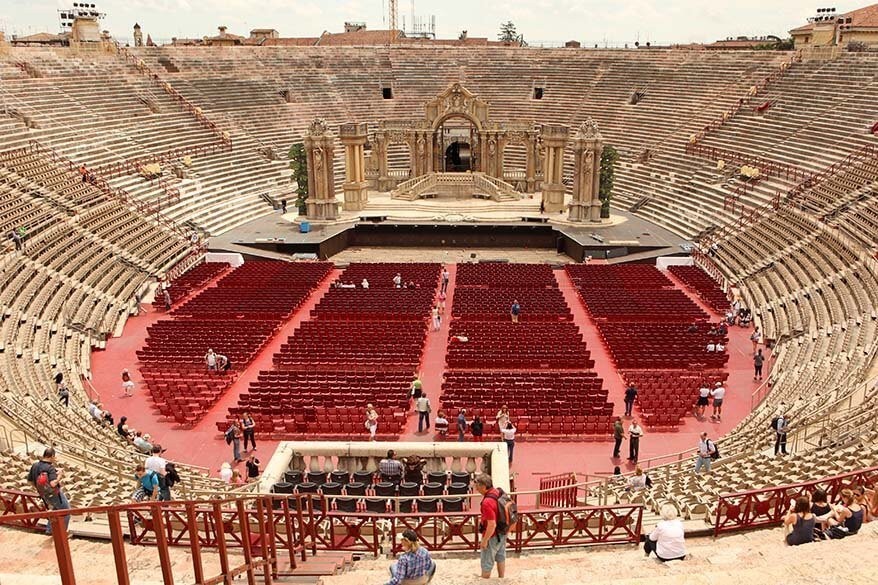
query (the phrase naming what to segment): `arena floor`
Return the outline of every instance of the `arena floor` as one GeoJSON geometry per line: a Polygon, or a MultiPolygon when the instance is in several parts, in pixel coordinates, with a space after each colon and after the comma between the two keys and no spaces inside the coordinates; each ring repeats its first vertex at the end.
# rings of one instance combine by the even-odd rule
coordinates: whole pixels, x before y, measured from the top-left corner
{"type": "MultiPolygon", "coordinates": [[[[245,391],[261,370],[270,368],[273,355],[287,338],[309,314],[340,271],[336,270],[322,284],[283,327],[206,416],[193,429],[179,430],[174,423],[159,423],[146,389],[140,387],[133,398],[121,397],[120,372],[124,368],[137,372],[136,352],[144,343],[147,327],[164,316],[148,307],[145,313],[129,319],[122,336],[109,341],[105,350],[94,352],[92,357],[93,381],[104,404],[116,417],[127,416],[129,425],[151,434],[153,440],[168,448],[168,458],[206,467],[216,476],[222,462],[231,460],[231,449],[218,433],[216,423],[225,419],[228,408],[236,405],[239,394],[245,391]]],[[[706,429],[712,437],[720,437],[731,430],[749,411],[751,395],[759,385],[752,380],[752,366],[749,330],[734,328],[729,333],[729,381],[722,422],[698,421],[688,415],[677,432],[647,433],[641,442],[641,462],[695,448],[698,435],[706,429]]],[[[613,466],[621,463],[623,470],[634,468],[623,457],[621,462],[611,459],[612,440],[580,440],[572,436],[568,442],[547,442],[521,441],[516,449],[513,467],[517,490],[536,489],[542,476],[574,470],[581,479],[598,477],[612,472],[613,466]]],[[[566,273],[558,272],[560,287],[596,361],[595,369],[604,380],[611,401],[617,405],[617,412],[621,413],[623,383],[566,273]]],[[[435,404],[444,370],[446,346],[449,324],[445,322],[441,330],[428,335],[421,366],[422,379],[435,404]]],[[[409,441],[429,441],[433,434],[417,434],[417,418],[411,414],[402,439],[409,441]]],[[[267,462],[277,442],[260,441],[256,453],[267,462]]],[[[472,407],[483,412],[495,412],[499,405],[492,402],[489,395],[484,403],[472,407]]],[[[351,250],[349,260],[374,260],[369,251],[351,250]]],[[[448,308],[452,306],[456,270],[452,267],[448,308]]],[[[706,311],[712,313],[695,295],[688,293],[676,279],[675,283],[706,311]]],[[[521,252],[522,259],[535,262],[538,252],[521,252]]],[[[384,257],[403,262],[406,257],[393,254],[384,257]]]]}

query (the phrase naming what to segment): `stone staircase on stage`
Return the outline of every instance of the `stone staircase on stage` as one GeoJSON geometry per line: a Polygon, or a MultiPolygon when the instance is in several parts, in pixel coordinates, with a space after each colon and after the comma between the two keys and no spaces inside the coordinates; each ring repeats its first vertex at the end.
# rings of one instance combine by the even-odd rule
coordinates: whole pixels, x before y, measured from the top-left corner
{"type": "Polygon", "coordinates": [[[433,172],[409,180],[399,184],[390,194],[393,199],[412,201],[423,198],[450,198],[457,199],[478,198],[489,199],[499,202],[520,200],[522,195],[510,184],[498,178],[492,177],[480,172],[450,173],[433,172]]]}

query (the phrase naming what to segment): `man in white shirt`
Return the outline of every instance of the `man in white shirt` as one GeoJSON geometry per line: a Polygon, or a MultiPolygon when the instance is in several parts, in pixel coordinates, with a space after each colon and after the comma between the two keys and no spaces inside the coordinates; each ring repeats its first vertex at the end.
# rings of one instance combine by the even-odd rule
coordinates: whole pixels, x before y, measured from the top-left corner
{"type": "Polygon", "coordinates": [[[393,278],[392,280],[395,287],[396,288],[401,288],[401,285],[402,281],[400,273],[397,273],[393,278]]]}
{"type": "Polygon", "coordinates": [[[443,267],[443,270],[441,276],[441,288],[440,293],[446,293],[450,277],[447,267],[443,267]]]}
{"type": "Polygon", "coordinates": [[[706,349],[707,352],[715,352],[716,350],[716,346],[712,341],[707,344],[706,349]]]}
{"type": "Polygon", "coordinates": [[[696,455],[695,472],[696,474],[700,473],[703,468],[705,472],[710,472],[713,456],[716,452],[716,447],[714,443],[709,440],[707,432],[702,432],[700,438],[696,455]]]}
{"type": "Polygon", "coordinates": [[[633,419],[628,429],[629,441],[629,461],[636,462],[639,455],[639,442],[644,433],[643,428],[639,425],[637,420],[633,419]]]}
{"type": "Polygon", "coordinates": [[[133,441],[133,443],[141,452],[146,453],[151,453],[153,447],[150,441],[150,434],[141,435],[138,431],[137,435],[133,441]]]}
{"type": "Polygon", "coordinates": [[[161,457],[162,448],[158,445],[154,445],[152,448],[152,455],[146,459],[144,464],[147,471],[154,471],[160,475],[164,476],[166,472],[167,460],[161,457]]]}
{"type": "Polygon", "coordinates": [[[205,363],[208,371],[217,371],[217,356],[212,349],[208,349],[208,351],[204,358],[205,363]]]}
{"type": "Polygon", "coordinates": [[[421,395],[416,399],[415,404],[416,410],[418,413],[418,434],[430,428],[430,421],[429,416],[431,409],[430,402],[425,392],[422,391],[421,395]]]}
{"type": "Polygon", "coordinates": [[[715,388],[711,392],[713,412],[711,418],[712,420],[721,421],[722,405],[726,391],[721,382],[716,382],[715,388]]]}

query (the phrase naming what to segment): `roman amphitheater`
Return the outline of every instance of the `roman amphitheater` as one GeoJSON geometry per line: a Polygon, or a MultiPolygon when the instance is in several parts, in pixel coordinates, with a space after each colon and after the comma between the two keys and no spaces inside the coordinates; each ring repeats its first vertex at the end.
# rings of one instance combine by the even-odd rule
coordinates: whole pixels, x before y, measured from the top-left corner
{"type": "Polygon", "coordinates": [[[439,563],[434,583],[476,583],[479,505],[472,476],[483,470],[516,498],[521,520],[509,537],[508,583],[874,583],[875,522],[846,539],[786,548],[780,526],[793,498],[820,488],[836,503],[843,488],[874,489],[878,476],[875,359],[878,343],[878,53],[872,51],[535,48],[404,43],[373,46],[125,46],[106,37],[89,47],[0,46],[0,231],[3,235],[0,285],[0,533],[1,583],[279,583],[354,584],[387,580],[388,555],[400,552],[402,530],[413,528],[439,563]],[[144,444],[161,445],[180,477],[170,502],[131,501],[144,444]],[[670,502],[684,519],[690,559],[660,565],[636,547],[670,502]],[[62,512],[48,512],[27,472],[47,447],[54,447],[72,517],[65,533],[62,512]],[[223,436],[241,417],[254,422],[258,472],[250,477],[223,436]],[[388,449],[426,461],[416,481],[388,481],[377,468],[388,449]],[[612,456],[615,417],[646,429],[634,461],[612,456]],[[722,417],[692,412],[704,387],[726,387],[722,417]],[[433,428],[421,429],[410,394],[415,379],[432,400],[433,428]],[[706,431],[721,451],[708,473],[694,473],[700,434],[706,431]],[[301,144],[308,186],[300,215],[290,155],[301,144]],[[502,405],[517,428],[514,457],[495,424],[502,405]],[[485,420],[484,437],[457,433],[457,418],[485,420]],[[604,158],[616,150],[611,199],[604,197],[604,158]],[[628,479],[639,465],[650,476],[651,488],[632,491],[628,479]],[[777,418],[787,421],[786,456],[776,454],[777,418]],[[639,390],[632,415],[623,417],[626,387],[639,390]],[[209,348],[225,357],[226,371],[204,363],[209,348]],[[754,377],[754,350],[765,353],[765,377],[754,377]],[[434,428],[439,410],[451,421],[447,434],[434,428]],[[132,397],[123,392],[123,369],[134,383],[132,397]],[[367,405],[379,424],[370,442],[367,405]],[[225,462],[244,477],[222,477],[225,462]]]}

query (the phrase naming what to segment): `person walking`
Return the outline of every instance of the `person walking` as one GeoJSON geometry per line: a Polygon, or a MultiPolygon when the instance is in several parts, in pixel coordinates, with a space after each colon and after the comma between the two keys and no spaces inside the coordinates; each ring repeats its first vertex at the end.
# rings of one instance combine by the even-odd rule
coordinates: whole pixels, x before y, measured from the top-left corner
{"type": "Polygon", "coordinates": [[[507,446],[508,454],[508,461],[510,465],[512,464],[515,444],[515,440],[516,428],[510,420],[502,431],[502,437],[507,446]]]}
{"type": "Polygon", "coordinates": [[[418,373],[417,370],[414,374],[414,378],[411,384],[411,388],[410,395],[416,400],[421,396],[422,392],[423,385],[418,373]]]}
{"type": "Polygon", "coordinates": [[[457,420],[458,442],[465,442],[465,434],[468,427],[468,423],[466,419],[466,409],[461,408],[458,415],[457,420]]]}
{"type": "Polygon", "coordinates": [[[441,277],[441,286],[440,293],[443,294],[447,292],[450,276],[447,267],[444,266],[441,277]]]}
{"type": "Polygon", "coordinates": [[[154,471],[146,469],[144,464],[138,464],[135,469],[135,478],[138,482],[138,486],[131,497],[135,502],[150,501],[157,501],[159,498],[160,491],[158,474],[154,471]]]}
{"type": "Polygon", "coordinates": [[[635,386],[632,384],[626,388],[624,396],[625,411],[624,416],[628,417],[632,416],[633,405],[637,398],[638,392],[635,386]]]}
{"type": "Polygon", "coordinates": [[[287,200],[282,198],[281,203],[281,210],[283,216],[287,213],[287,200]]]}
{"type": "Polygon", "coordinates": [[[433,331],[439,331],[441,327],[441,319],[439,307],[437,303],[431,310],[432,321],[432,325],[433,331]]]}
{"type": "Polygon", "coordinates": [[[69,391],[63,381],[58,387],[58,394],[59,402],[65,406],[65,407],[69,407],[69,391]]]}
{"type": "MultiPolygon", "coordinates": [[[[42,457],[32,465],[27,477],[27,481],[34,486],[37,492],[45,504],[48,510],[63,510],[70,509],[70,505],[61,483],[62,470],[56,469],[56,453],[54,448],[49,447],[44,450],[42,457]]],[[[52,535],[52,521],[47,523],[45,534],[52,535]]],[[[65,529],[69,526],[70,516],[64,515],[65,529]]]]}
{"type": "Polygon", "coordinates": [[[519,317],[521,312],[521,308],[518,301],[514,300],[511,307],[510,311],[511,319],[513,323],[519,323],[519,317]]]}
{"type": "Polygon", "coordinates": [[[427,585],[432,579],[436,570],[436,564],[431,558],[427,549],[421,545],[417,534],[414,530],[408,529],[402,532],[401,545],[402,553],[397,561],[393,562],[389,568],[391,579],[384,585],[406,585],[410,583],[416,583],[420,585],[427,585]]]}
{"type": "Polygon", "coordinates": [[[700,438],[696,454],[695,471],[696,474],[700,473],[703,468],[705,472],[710,472],[710,470],[713,458],[716,452],[716,446],[708,437],[708,432],[702,432],[700,438]]]}
{"type": "Polygon", "coordinates": [[[420,397],[415,400],[415,407],[418,414],[418,434],[430,429],[430,420],[429,416],[431,411],[431,407],[430,402],[426,394],[422,390],[420,397]]]}
{"type": "Polygon", "coordinates": [[[756,354],[754,357],[754,380],[762,380],[763,376],[762,372],[763,368],[764,361],[764,357],[762,349],[758,349],[756,354]]]}
{"type": "Polygon", "coordinates": [[[614,443],[613,458],[617,460],[620,456],[620,450],[621,444],[624,439],[624,430],[621,417],[616,417],[613,427],[614,443]]]}
{"type": "Polygon", "coordinates": [[[490,578],[494,567],[496,564],[498,577],[502,579],[505,575],[506,543],[508,526],[501,526],[501,515],[499,501],[502,495],[501,491],[493,486],[493,481],[490,475],[482,473],[475,476],[474,483],[476,491],[483,496],[480,507],[479,531],[481,535],[480,544],[480,554],[481,576],[484,580],[490,578]]]}
{"type": "Polygon", "coordinates": [[[773,420],[773,426],[776,436],[774,452],[775,456],[779,454],[788,455],[786,448],[789,424],[787,419],[782,413],[773,420]]]}
{"type": "Polygon", "coordinates": [[[366,417],[365,425],[370,435],[370,441],[375,441],[378,425],[378,414],[371,403],[367,405],[365,413],[366,417]]]}
{"type": "Polygon", "coordinates": [[[628,432],[629,442],[629,456],[628,460],[636,463],[639,456],[639,452],[640,440],[644,433],[643,428],[639,425],[637,420],[635,418],[629,426],[628,432]]]}

